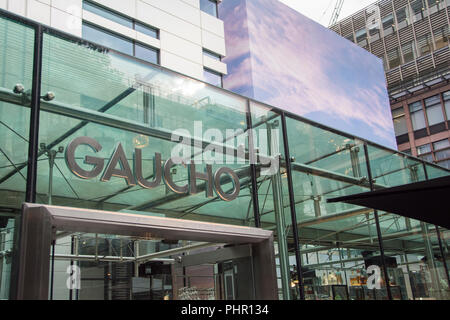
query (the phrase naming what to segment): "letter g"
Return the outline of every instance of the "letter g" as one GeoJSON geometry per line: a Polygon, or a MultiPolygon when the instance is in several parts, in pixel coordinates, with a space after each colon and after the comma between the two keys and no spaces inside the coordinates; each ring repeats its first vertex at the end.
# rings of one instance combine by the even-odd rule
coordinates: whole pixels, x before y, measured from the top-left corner
{"type": "Polygon", "coordinates": [[[87,145],[92,148],[96,152],[101,151],[102,147],[97,141],[91,138],[87,137],[78,137],[71,142],[66,149],[65,157],[68,168],[76,175],[81,178],[86,179],[90,179],[94,178],[99,175],[102,171],[104,167],[104,159],[95,157],[87,156],[85,158],[84,163],[92,165],[95,167],[90,171],[84,170],[76,163],[75,156],[75,151],[78,146],[83,145],[87,145]]]}

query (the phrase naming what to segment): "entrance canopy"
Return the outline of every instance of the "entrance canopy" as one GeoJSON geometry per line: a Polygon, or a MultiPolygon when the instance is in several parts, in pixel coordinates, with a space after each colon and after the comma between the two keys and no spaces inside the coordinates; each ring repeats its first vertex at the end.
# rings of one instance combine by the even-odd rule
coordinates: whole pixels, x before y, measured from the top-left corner
{"type": "Polygon", "coordinates": [[[450,195],[450,176],[447,176],[431,180],[399,186],[375,191],[330,199],[327,202],[343,202],[351,204],[363,206],[392,213],[438,225],[446,228],[450,228],[450,218],[449,209],[442,200],[450,195]]]}

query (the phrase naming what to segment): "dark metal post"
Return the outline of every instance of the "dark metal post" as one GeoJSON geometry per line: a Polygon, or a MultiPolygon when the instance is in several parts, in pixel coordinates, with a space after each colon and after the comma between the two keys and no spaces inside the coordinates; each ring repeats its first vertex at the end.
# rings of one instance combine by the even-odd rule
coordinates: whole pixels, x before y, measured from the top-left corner
{"type": "MultiPolygon", "coordinates": [[[[35,203],[36,201],[37,160],[39,149],[38,135],[39,131],[40,104],[41,84],[42,58],[43,36],[43,27],[39,24],[33,25],[35,33],[33,63],[33,75],[31,93],[29,143],[27,169],[26,191],[25,198],[25,202],[35,203]]],[[[17,277],[20,264],[20,259],[18,253],[20,249],[19,245],[22,232],[22,216],[16,219],[15,227],[14,246],[11,271],[10,299],[17,299],[18,291],[18,279],[17,277]]]]}
{"type": "MultiPolygon", "coordinates": [[[[378,211],[374,209],[374,214],[376,225],[378,239],[380,250],[383,271],[385,279],[387,292],[389,301],[390,300],[392,300],[392,295],[390,287],[390,282],[385,261],[385,258],[384,249],[381,230],[379,220],[378,211]]],[[[366,161],[368,175],[370,187],[371,191],[374,191],[373,182],[369,157],[367,143],[364,143],[364,149],[366,161]]]]}
{"type": "MultiPolygon", "coordinates": [[[[440,230],[439,232],[439,227],[435,225],[435,228],[439,246],[440,251],[443,261],[444,268],[448,285],[449,289],[450,287],[450,281],[449,272],[446,260],[446,256],[444,251],[441,239],[440,230]]],[[[424,170],[425,177],[428,182],[429,178],[425,162],[422,162],[424,170]]]]}
{"type": "Polygon", "coordinates": [[[250,157],[249,155],[251,174],[251,180],[252,186],[251,190],[252,194],[253,211],[254,213],[255,227],[260,228],[261,226],[259,210],[258,187],[257,182],[256,159],[253,136],[253,127],[251,115],[250,105],[250,101],[247,99],[247,111],[246,115],[247,119],[247,127],[249,146],[249,151],[250,157]]]}
{"type": "Polygon", "coordinates": [[[43,31],[42,26],[38,25],[35,29],[34,56],[33,61],[33,73],[31,97],[31,104],[30,125],[29,138],[28,163],[26,189],[26,194],[25,201],[31,203],[36,203],[36,188],[38,160],[39,144],[39,127],[41,86],[42,64],[43,31]]]}
{"type": "Polygon", "coordinates": [[[299,279],[300,299],[305,301],[305,296],[304,292],[302,270],[301,257],[299,243],[299,238],[297,221],[295,205],[295,200],[294,196],[292,175],[291,164],[291,159],[289,151],[288,137],[287,132],[286,118],[285,113],[281,113],[282,123],[282,129],[284,146],[286,167],[287,172],[287,176],[289,196],[290,202],[291,220],[293,230],[294,246],[295,254],[296,258],[298,281],[299,279]]]}

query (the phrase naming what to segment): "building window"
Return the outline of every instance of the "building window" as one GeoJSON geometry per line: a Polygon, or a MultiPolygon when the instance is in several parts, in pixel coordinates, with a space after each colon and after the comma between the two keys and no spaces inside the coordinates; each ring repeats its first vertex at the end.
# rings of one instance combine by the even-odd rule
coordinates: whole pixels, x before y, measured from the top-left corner
{"type": "Polygon", "coordinates": [[[444,117],[442,111],[441,103],[439,94],[438,95],[425,99],[425,103],[426,111],[428,119],[429,126],[431,126],[444,122],[444,117]]]}
{"type": "Polygon", "coordinates": [[[390,69],[392,69],[400,65],[401,63],[399,52],[399,48],[398,47],[388,52],[387,53],[388,60],[390,69]]]}
{"type": "Polygon", "coordinates": [[[400,136],[408,133],[408,129],[407,127],[405,113],[403,107],[392,110],[392,115],[393,113],[394,128],[396,136],[400,136]]]}
{"type": "Polygon", "coordinates": [[[124,26],[142,33],[155,38],[159,38],[159,30],[155,28],[145,25],[125,16],[115,12],[103,7],[87,1],[83,1],[83,9],[90,12],[100,16],[111,21],[115,22],[124,26]]]}
{"type": "Polygon", "coordinates": [[[449,36],[449,29],[448,25],[444,26],[444,27],[433,30],[435,41],[436,50],[444,47],[448,46],[449,42],[448,38],[449,36]]]}
{"type": "Polygon", "coordinates": [[[84,1],[83,2],[83,9],[90,12],[109,20],[110,20],[117,23],[129,28],[133,28],[133,21],[130,19],[116,13],[112,11],[102,7],[90,2],[84,1]]]}
{"type": "Polygon", "coordinates": [[[215,17],[218,17],[217,1],[213,0],[200,0],[200,10],[211,15],[215,17]]]}
{"type": "Polygon", "coordinates": [[[159,62],[159,50],[146,46],[142,44],[139,44],[132,40],[121,36],[115,33],[111,32],[99,27],[83,22],[82,29],[83,38],[87,40],[101,45],[110,48],[119,52],[133,56],[151,63],[158,64],[159,62]]]}
{"type": "Polygon", "coordinates": [[[214,53],[211,51],[204,49],[203,50],[203,55],[218,61],[221,61],[221,55],[214,53]]]}
{"type": "Polygon", "coordinates": [[[345,37],[345,38],[350,41],[354,43],[355,42],[354,37],[354,36],[355,35],[351,34],[345,37]]]}
{"type": "Polygon", "coordinates": [[[411,156],[412,154],[412,153],[411,149],[406,149],[408,150],[401,151],[404,153],[411,156]]]}
{"type": "Polygon", "coordinates": [[[450,169],[450,159],[448,160],[446,160],[438,163],[438,165],[445,168],[450,169]]]}
{"type": "Polygon", "coordinates": [[[82,28],[82,32],[83,38],[87,40],[115,50],[129,55],[133,55],[133,42],[123,37],[111,32],[95,26],[83,22],[82,28]]]}
{"type": "Polygon", "coordinates": [[[155,28],[150,27],[142,24],[138,22],[135,22],[134,25],[134,29],[137,31],[147,35],[153,38],[158,39],[159,39],[159,30],[155,28]]]}
{"type": "Polygon", "coordinates": [[[135,43],[135,57],[136,57],[142,60],[156,64],[159,64],[159,50],[143,45],[135,43]]]}
{"type": "Polygon", "coordinates": [[[405,143],[409,141],[408,130],[405,114],[403,107],[402,107],[392,110],[392,111],[394,127],[397,143],[399,145],[405,143]]]}
{"type": "Polygon", "coordinates": [[[417,39],[417,40],[419,51],[420,56],[425,55],[431,52],[432,50],[432,45],[431,38],[430,34],[427,34],[423,36],[417,39]]]}
{"type": "Polygon", "coordinates": [[[394,30],[395,25],[394,24],[394,19],[393,14],[389,14],[389,15],[383,18],[382,21],[383,28],[385,36],[386,35],[391,34],[394,30]]]}
{"type": "Polygon", "coordinates": [[[356,31],[355,36],[356,34],[356,42],[359,44],[357,45],[363,46],[367,44],[367,33],[365,28],[363,29],[359,29],[361,30],[356,31]]]}
{"type": "Polygon", "coordinates": [[[426,126],[424,114],[420,100],[409,105],[409,108],[412,125],[414,131],[420,130],[421,129],[426,128],[426,126]]]}
{"type": "Polygon", "coordinates": [[[221,87],[223,86],[222,79],[222,75],[219,73],[205,68],[204,71],[204,81],[208,83],[216,86],[221,87]]]}
{"type": "Polygon", "coordinates": [[[411,9],[414,16],[415,21],[422,19],[424,16],[424,12],[426,8],[424,1],[425,0],[413,0],[415,1],[411,1],[411,9]]]}
{"type": "Polygon", "coordinates": [[[428,7],[430,8],[435,5],[438,5],[439,4],[441,0],[428,0],[428,7]]]}
{"type": "Polygon", "coordinates": [[[398,27],[400,29],[408,25],[409,23],[409,11],[407,7],[402,7],[404,8],[401,8],[396,11],[396,15],[398,27]]]}
{"type": "Polygon", "coordinates": [[[431,144],[425,144],[427,145],[423,145],[416,148],[418,157],[424,161],[433,162],[433,157],[431,148],[431,144]]]}
{"type": "Polygon", "coordinates": [[[404,62],[405,63],[407,63],[413,61],[416,57],[416,53],[414,41],[410,41],[412,42],[407,43],[402,46],[402,51],[404,62]]]}
{"type": "Polygon", "coordinates": [[[450,91],[446,91],[448,92],[444,92],[443,95],[444,104],[447,118],[448,121],[450,121],[450,91]]]}
{"type": "Polygon", "coordinates": [[[433,143],[433,148],[435,152],[435,155],[436,161],[447,160],[445,159],[450,159],[450,143],[449,139],[445,139],[433,143]]]}

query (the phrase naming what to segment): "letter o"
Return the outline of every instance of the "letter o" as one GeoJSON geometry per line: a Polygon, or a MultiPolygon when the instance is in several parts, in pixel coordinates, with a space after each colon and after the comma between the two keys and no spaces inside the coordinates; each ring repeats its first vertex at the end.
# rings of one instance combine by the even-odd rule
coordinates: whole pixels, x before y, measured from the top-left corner
{"type": "Polygon", "coordinates": [[[214,177],[214,185],[216,193],[222,200],[227,201],[232,201],[236,199],[239,195],[240,191],[240,183],[239,179],[235,173],[234,171],[229,168],[225,167],[222,167],[215,172],[214,177]],[[233,183],[233,192],[229,194],[223,191],[220,181],[223,174],[227,174],[231,179],[233,183]]]}

